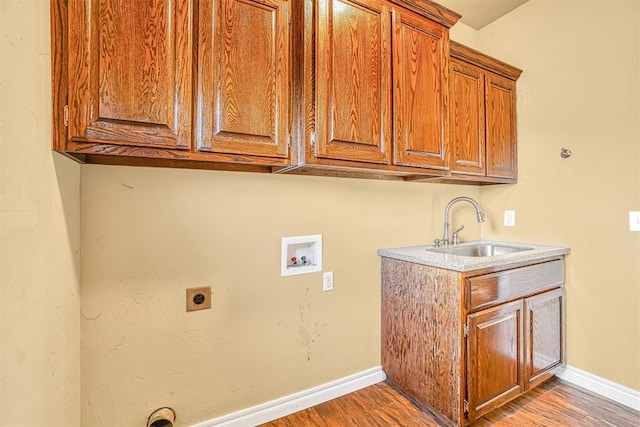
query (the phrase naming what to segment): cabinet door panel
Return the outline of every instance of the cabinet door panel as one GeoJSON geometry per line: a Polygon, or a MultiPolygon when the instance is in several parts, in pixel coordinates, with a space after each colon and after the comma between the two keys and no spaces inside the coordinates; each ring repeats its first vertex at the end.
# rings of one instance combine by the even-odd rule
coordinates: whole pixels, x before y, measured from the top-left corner
{"type": "Polygon", "coordinates": [[[527,388],[537,385],[554,374],[554,369],[564,364],[563,333],[563,327],[562,323],[564,306],[563,308],[564,289],[556,290],[525,299],[525,353],[526,357],[525,370],[525,375],[527,379],[527,388]]]}
{"type": "Polygon", "coordinates": [[[127,0],[87,0],[69,2],[69,75],[69,137],[76,140],[104,142],[114,144],[178,148],[189,148],[191,141],[192,75],[192,2],[188,0],[139,0],[134,2],[127,0]]]}
{"type": "Polygon", "coordinates": [[[488,309],[468,316],[468,324],[469,330],[467,346],[468,360],[467,378],[469,409],[469,420],[471,421],[487,413],[508,401],[516,397],[524,391],[524,385],[522,367],[522,322],[523,302],[521,300],[488,309]]]}
{"type": "Polygon", "coordinates": [[[289,80],[290,76],[290,33],[289,29],[290,1],[282,0],[210,0],[200,2],[199,11],[200,16],[197,118],[197,150],[225,153],[246,154],[275,157],[286,157],[288,152],[288,135],[290,108],[289,80]]]}
{"type": "Polygon", "coordinates": [[[366,0],[329,0],[317,2],[317,8],[316,87],[317,101],[316,124],[316,157],[383,163],[390,163],[390,126],[391,91],[390,26],[391,17],[389,7],[378,1],[366,0]]]}
{"type": "Polygon", "coordinates": [[[450,129],[451,157],[451,168],[453,172],[477,175],[485,175],[485,125],[484,84],[484,73],[477,67],[462,62],[456,59],[451,59],[450,129]]]}
{"type": "Polygon", "coordinates": [[[443,169],[448,168],[448,153],[445,136],[448,124],[446,120],[446,100],[448,96],[445,73],[448,55],[446,49],[448,38],[448,31],[440,25],[397,9],[394,13],[394,39],[393,43],[394,59],[394,122],[395,164],[443,169]]]}
{"type": "Polygon", "coordinates": [[[486,138],[487,176],[509,178],[517,177],[516,162],[516,99],[515,95],[516,85],[514,81],[492,74],[486,74],[485,89],[486,115],[486,138]]]}

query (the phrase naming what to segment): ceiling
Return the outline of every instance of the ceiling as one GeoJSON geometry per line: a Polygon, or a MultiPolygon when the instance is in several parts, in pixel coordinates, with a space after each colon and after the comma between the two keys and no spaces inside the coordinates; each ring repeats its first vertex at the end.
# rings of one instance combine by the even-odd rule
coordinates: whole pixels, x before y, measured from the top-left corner
{"type": "Polygon", "coordinates": [[[478,30],[527,2],[529,0],[436,0],[436,2],[444,6],[461,14],[462,15],[461,22],[477,30],[478,30]]]}

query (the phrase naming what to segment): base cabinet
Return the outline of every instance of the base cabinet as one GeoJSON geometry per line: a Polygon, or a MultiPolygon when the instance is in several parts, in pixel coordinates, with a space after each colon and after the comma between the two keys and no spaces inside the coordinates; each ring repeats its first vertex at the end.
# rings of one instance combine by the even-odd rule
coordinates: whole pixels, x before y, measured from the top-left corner
{"type": "Polygon", "coordinates": [[[467,323],[468,330],[467,343],[467,373],[468,415],[469,420],[474,420],[518,396],[524,392],[523,370],[523,300],[518,300],[469,315],[467,323]]]}
{"type": "Polygon", "coordinates": [[[389,258],[382,258],[382,364],[389,381],[428,408],[446,425],[466,425],[524,393],[552,376],[564,367],[564,259],[560,258],[498,271],[474,271],[462,273],[389,258]]]}
{"type": "Polygon", "coordinates": [[[564,289],[557,289],[524,300],[524,330],[525,338],[524,342],[525,368],[525,388],[530,389],[552,376],[555,369],[563,364],[565,359],[564,338],[564,289]]]}

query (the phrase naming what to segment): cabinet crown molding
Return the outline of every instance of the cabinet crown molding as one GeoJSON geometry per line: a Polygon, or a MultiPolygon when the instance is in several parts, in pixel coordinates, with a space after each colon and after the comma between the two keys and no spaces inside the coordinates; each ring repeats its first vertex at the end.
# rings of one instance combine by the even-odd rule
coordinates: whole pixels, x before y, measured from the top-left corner
{"type": "Polygon", "coordinates": [[[463,16],[458,13],[447,8],[437,3],[427,0],[388,0],[390,3],[398,5],[418,13],[430,19],[443,25],[448,28],[450,28],[463,16]]]}
{"type": "Polygon", "coordinates": [[[490,56],[457,42],[450,40],[450,56],[474,65],[497,74],[503,77],[516,81],[522,73],[522,70],[490,56]]]}

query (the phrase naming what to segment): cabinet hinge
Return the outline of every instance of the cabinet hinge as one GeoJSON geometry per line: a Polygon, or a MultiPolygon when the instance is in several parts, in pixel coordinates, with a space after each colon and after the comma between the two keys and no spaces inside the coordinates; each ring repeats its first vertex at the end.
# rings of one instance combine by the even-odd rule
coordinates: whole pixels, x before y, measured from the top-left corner
{"type": "Polygon", "coordinates": [[[466,323],[463,328],[464,332],[464,337],[468,337],[469,331],[469,327],[466,323]]]}
{"type": "Polygon", "coordinates": [[[68,127],[69,119],[69,110],[68,105],[65,105],[64,108],[64,126],[67,127],[68,127]]]}
{"type": "Polygon", "coordinates": [[[469,412],[469,404],[467,400],[464,400],[464,412],[467,413],[469,412]]]}

